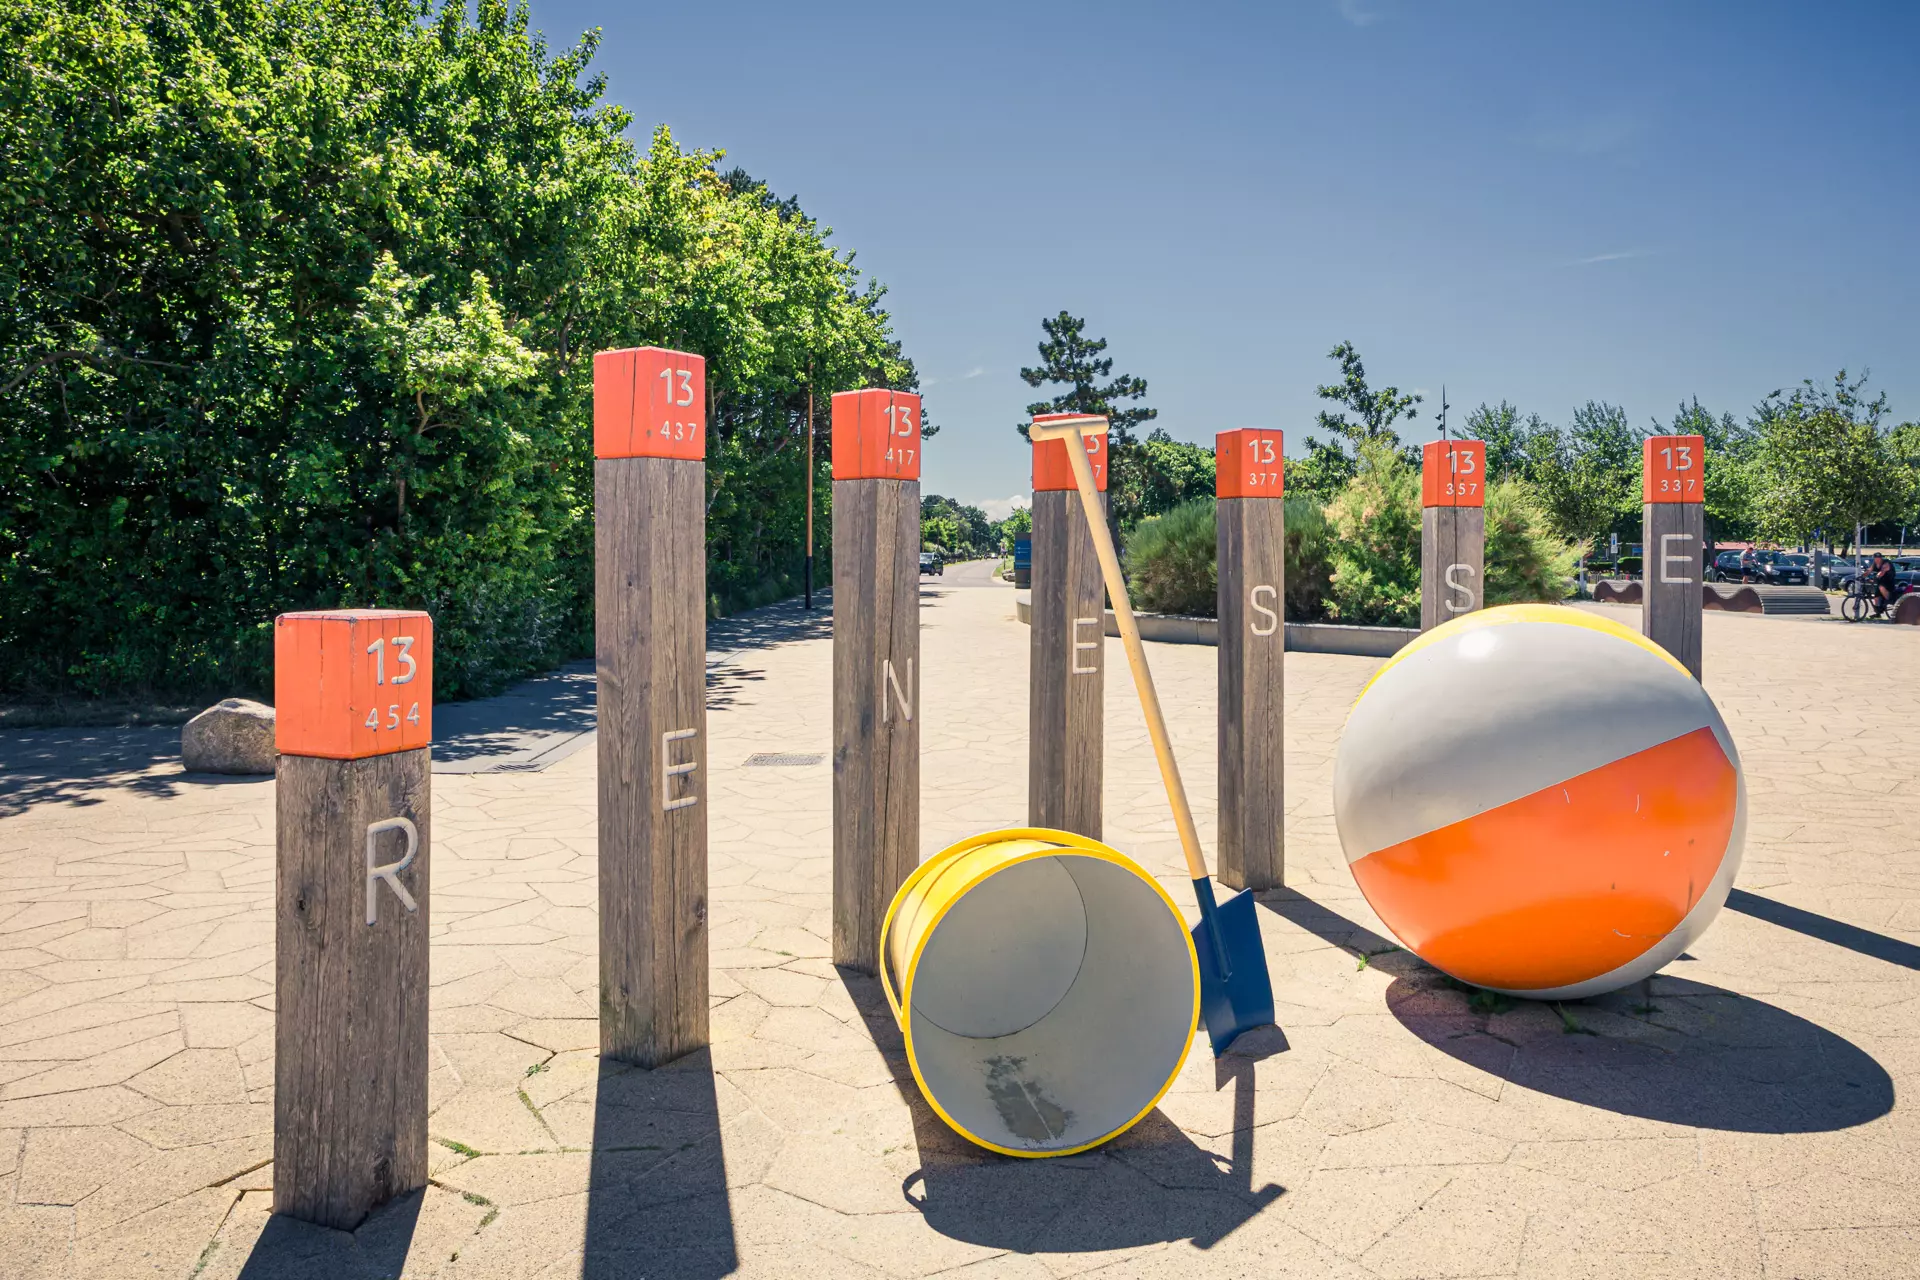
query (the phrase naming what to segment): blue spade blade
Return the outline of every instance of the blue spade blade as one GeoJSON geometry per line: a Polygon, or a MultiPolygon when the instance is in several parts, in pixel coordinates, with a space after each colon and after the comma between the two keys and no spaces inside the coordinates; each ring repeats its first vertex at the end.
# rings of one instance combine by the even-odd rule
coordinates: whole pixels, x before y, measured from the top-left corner
{"type": "Polygon", "coordinates": [[[1275,1022],[1274,998],[1252,893],[1242,890],[1216,906],[1209,878],[1193,881],[1203,917],[1192,928],[1201,976],[1201,1011],[1216,1057],[1223,1053],[1241,1032],[1275,1022]]]}

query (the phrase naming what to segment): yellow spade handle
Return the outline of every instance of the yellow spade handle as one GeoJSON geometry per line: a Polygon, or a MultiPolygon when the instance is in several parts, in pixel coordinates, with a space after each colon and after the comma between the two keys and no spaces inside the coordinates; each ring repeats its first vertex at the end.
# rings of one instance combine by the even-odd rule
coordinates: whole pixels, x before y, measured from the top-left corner
{"type": "Polygon", "coordinates": [[[1084,430],[1106,424],[1103,419],[1093,418],[1047,425],[1063,439],[1109,595],[1113,605],[1136,689],[1140,698],[1157,761],[1170,802],[1190,878],[1205,879],[1209,874],[1142,644],[1113,541],[1096,493],[1094,478],[1084,444],[1084,430]]]}

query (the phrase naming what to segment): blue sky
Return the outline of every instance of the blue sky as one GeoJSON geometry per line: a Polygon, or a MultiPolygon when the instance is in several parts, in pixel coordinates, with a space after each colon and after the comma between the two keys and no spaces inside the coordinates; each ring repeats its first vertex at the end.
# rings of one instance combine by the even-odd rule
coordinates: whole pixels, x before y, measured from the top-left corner
{"type": "Polygon", "coordinates": [[[1413,0],[1277,0],[1264,4],[782,4],[716,0],[693,6],[620,6],[601,0],[533,0],[534,22],[559,46],[596,24],[606,33],[597,64],[642,134],[664,120],[683,145],[715,148],[818,216],[879,280],[942,433],[927,446],[924,488],[968,501],[1003,500],[1028,488],[1027,449],[1012,428],[1032,394],[1016,371],[1034,359],[1040,318],[1067,307],[1110,341],[1117,369],[1147,378],[1160,423],[1178,438],[1207,442],[1229,426],[1279,425],[1295,453],[1340,340],[1357,344],[1375,381],[1431,393],[1410,435],[1427,439],[1443,382],[1456,413],[1503,397],[1561,423],[1589,397],[1621,403],[1640,425],[1690,396],[1741,415],[1772,388],[1868,365],[1901,419],[1920,418],[1920,73],[1920,3],[1418,3],[1413,0]]]}

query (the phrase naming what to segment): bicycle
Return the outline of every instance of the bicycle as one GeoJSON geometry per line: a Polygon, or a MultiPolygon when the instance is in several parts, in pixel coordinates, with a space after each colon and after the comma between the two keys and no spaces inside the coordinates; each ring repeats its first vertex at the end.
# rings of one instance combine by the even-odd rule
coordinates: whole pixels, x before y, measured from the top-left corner
{"type": "MultiPolygon", "coordinates": [[[[1848,580],[1845,586],[1845,595],[1840,605],[1841,617],[1850,622],[1860,622],[1869,619],[1884,619],[1890,611],[1890,602],[1880,597],[1877,584],[1867,579],[1863,573],[1848,580]]],[[[1896,585],[1894,599],[1905,593],[1896,585]]]]}

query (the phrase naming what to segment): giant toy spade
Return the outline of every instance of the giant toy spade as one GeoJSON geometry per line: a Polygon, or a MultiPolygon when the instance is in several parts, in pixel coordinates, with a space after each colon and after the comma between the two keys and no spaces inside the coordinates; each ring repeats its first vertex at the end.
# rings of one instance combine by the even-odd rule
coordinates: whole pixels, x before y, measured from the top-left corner
{"type": "Polygon", "coordinates": [[[1200,972],[1202,1014],[1216,1057],[1243,1031],[1274,1022],[1274,1001],[1252,893],[1243,889],[1218,905],[1129,599],[1117,555],[1096,491],[1095,481],[1085,445],[1085,434],[1103,432],[1108,424],[1103,417],[1052,419],[1030,427],[1031,440],[1063,439],[1089,526],[1175,821],[1202,918],[1192,929],[1200,972]]]}

